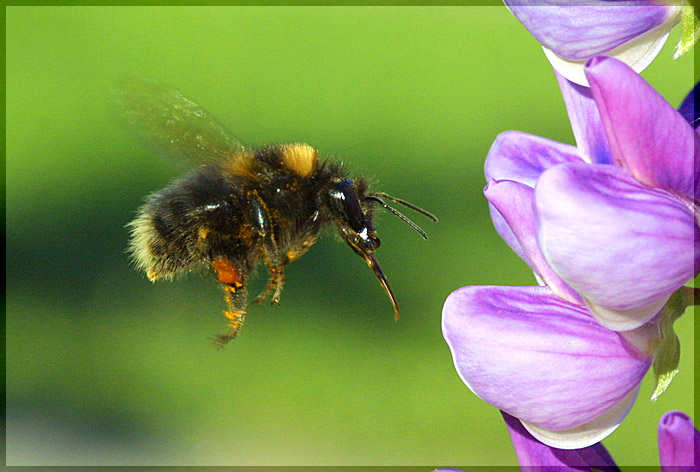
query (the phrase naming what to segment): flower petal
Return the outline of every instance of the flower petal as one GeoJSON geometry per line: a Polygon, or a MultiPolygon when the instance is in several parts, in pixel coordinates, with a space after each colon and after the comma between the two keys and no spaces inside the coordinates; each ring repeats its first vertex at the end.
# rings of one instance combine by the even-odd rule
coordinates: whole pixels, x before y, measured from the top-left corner
{"type": "Polygon", "coordinates": [[[534,189],[520,183],[509,181],[492,181],[484,190],[485,196],[502,217],[516,239],[519,247],[524,251],[523,258],[542,281],[563,299],[575,304],[583,304],[583,299],[549,267],[537,243],[535,231],[534,215],[532,205],[534,198],[534,189]]]}
{"type": "Polygon", "coordinates": [[[589,163],[612,164],[612,160],[607,138],[596,103],[593,98],[589,87],[582,86],[572,82],[555,71],[556,76],[565,102],[572,128],[580,154],[584,161],[589,163]]]}
{"type": "Polygon", "coordinates": [[[600,0],[587,0],[583,6],[580,0],[561,1],[557,0],[504,0],[509,9],[538,41],[561,57],[568,60],[584,60],[592,56],[608,52],[659,27],[669,29],[680,20],[680,8],[648,0],[629,2],[625,5],[616,5],[611,8],[611,2],[600,0]]]}
{"type": "Polygon", "coordinates": [[[658,438],[660,462],[663,472],[667,472],[678,471],[677,467],[693,467],[695,471],[700,470],[700,432],[695,428],[691,419],[685,413],[678,411],[671,411],[664,414],[659,423],[658,430],[658,438]]]}
{"type": "Polygon", "coordinates": [[[532,268],[531,262],[515,236],[509,225],[493,204],[489,203],[488,205],[490,214],[495,230],[514,252],[527,264],[532,268]]]}
{"type": "Polygon", "coordinates": [[[584,448],[601,441],[615,431],[631,409],[638,395],[641,383],[615,405],[599,416],[581,425],[564,430],[554,431],[538,427],[523,421],[521,422],[527,431],[544,444],[558,449],[573,450],[584,448]]]}
{"type": "Polygon", "coordinates": [[[545,472],[555,470],[559,472],[580,471],[582,467],[594,467],[598,470],[611,472],[618,470],[615,463],[609,453],[600,442],[584,448],[567,450],[550,447],[534,438],[518,419],[502,411],[507,426],[521,467],[528,467],[528,472],[545,472]]]}
{"type": "Polygon", "coordinates": [[[542,173],[535,190],[535,207],[538,243],[548,263],[560,277],[582,296],[600,318],[599,322],[610,329],[626,330],[641,326],[656,315],[668,296],[695,275],[695,268],[700,266],[700,234],[692,212],[680,199],[662,190],[648,187],[633,179],[626,169],[608,165],[562,164],[542,173]],[[615,312],[621,319],[604,317],[615,312]]]}
{"type": "MultiPolygon", "coordinates": [[[[451,350],[456,368],[463,381],[474,393],[487,402],[532,425],[549,430],[567,430],[591,421],[613,407],[638,386],[652,362],[652,357],[641,352],[614,332],[597,324],[585,307],[569,304],[555,295],[547,287],[465,287],[452,293],[447,299],[443,308],[443,334],[451,350]]],[[[622,416],[614,420],[621,423],[622,416]]]]}
{"type": "Polygon", "coordinates": [[[660,298],[648,303],[643,304],[631,309],[615,308],[609,308],[591,301],[590,299],[584,298],[586,305],[599,323],[609,329],[617,331],[627,331],[638,327],[648,322],[653,320],[662,309],[668,300],[670,296],[663,296],[660,298]]]}
{"type": "MultiPolygon", "coordinates": [[[[533,188],[541,173],[548,168],[562,162],[581,162],[575,147],[516,131],[508,131],[500,134],[493,143],[485,162],[485,174],[487,182],[494,180],[509,180],[521,183],[533,188]]],[[[491,217],[495,228],[498,233],[517,255],[527,262],[527,257],[508,225],[500,214],[493,206],[489,205],[491,217]]]]}
{"type": "Polygon", "coordinates": [[[498,135],[490,149],[485,161],[485,173],[486,181],[497,180],[509,180],[521,183],[533,188],[542,172],[549,168],[562,163],[571,162],[582,162],[578,149],[573,146],[560,143],[540,137],[517,131],[507,131],[498,135]]]}
{"type": "Polygon", "coordinates": [[[625,64],[612,58],[598,56],[588,61],[586,71],[594,98],[598,106],[607,134],[613,158],[620,165],[629,168],[635,178],[646,185],[684,194],[692,198],[700,193],[700,181],[696,172],[700,167],[700,139],[682,115],[637,74],[625,64]]]}
{"type": "MultiPolygon", "coordinates": [[[[662,49],[668,38],[673,24],[665,23],[638,37],[604,54],[613,57],[627,64],[636,72],[641,72],[650,65],[662,49]]],[[[561,57],[551,50],[543,46],[545,55],[555,70],[571,81],[582,86],[589,86],[585,71],[586,60],[568,60],[561,57]]]]}
{"type": "Polygon", "coordinates": [[[678,110],[679,112],[697,132],[700,127],[700,110],[696,110],[694,97],[696,89],[700,86],[700,81],[690,92],[685,98],[678,110]]]}

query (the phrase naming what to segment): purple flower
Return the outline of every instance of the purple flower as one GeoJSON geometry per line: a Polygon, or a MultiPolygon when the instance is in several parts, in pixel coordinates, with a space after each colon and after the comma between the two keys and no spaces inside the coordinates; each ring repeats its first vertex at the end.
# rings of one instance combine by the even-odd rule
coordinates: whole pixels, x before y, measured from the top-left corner
{"type": "Polygon", "coordinates": [[[485,168],[488,185],[485,190],[497,232],[530,265],[542,287],[465,287],[450,294],[443,309],[443,332],[462,380],[479,397],[520,420],[535,438],[558,449],[579,449],[596,443],[616,429],[635,401],[643,377],[654,360],[659,334],[656,318],[672,294],[695,275],[700,264],[700,240],[696,204],[700,139],[687,120],[667,103],[627,65],[613,58],[599,57],[590,60],[585,70],[592,88],[580,87],[559,76],[578,148],[517,132],[500,134],[487,157],[485,168]]]}
{"type": "MultiPolygon", "coordinates": [[[[558,472],[593,471],[620,471],[613,459],[601,443],[597,443],[585,448],[573,450],[564,450],[550,447],[533,438],[517,419],[503,412],[504,418],[509,431],[520,466],[527,467],[527,472],[545,472],[554,470],[558,472]]],[[[672,411],[665,414],[659,422],[658,435],[660,463],[663,472],[678,472],[680,467],[687,467],[688,472],[700,470],[700,432],[694,428],[692,420],[682,412],[672,411]]],[[[462,472],[457,468],[441,468],[433,472],[462,472]]]]}
{"type": "Polygon", "coordinates": [[[671,28],[681,20],[682,6],[653,0],[620,1],[614,2],[603,0],[504,0],[505,4],[517,18],[542,45],[546,55],[555,69],[566,78],[578,84],[587,85],[584,69],[586,59],[603,54],[620,59],[638,72],[644,70],[658,54],[667,40],[671,28]]]}
{"type": "Polygon", "coordinates": [[[648,351],[657,331],[650,325],[634,330],[628,339],[599,325],[584,306],[572,304],[558,297],[548,287],[486,287],[472,286],[457,290],[448,297],[443,308],[443,334],[450,348],[457,371],[467,386],[480,398],[518,418],[534,436],[550,445],[564,449],[577,449],[596,443],[616,429],[635,401],[641,381],[651,365],[654,356],[648,351]]]}
{"type": "Polygon", "coordinates": [[[679,411],[670,411],[661,418],[658,427],[658,437],[660,461],[663,472],[677,472],[679,467],[692,467],[694,472],[700,471],[700,432],[695,428],[691,419],[685,414],[679,411]]]}
{"type": "Polygon", "coordinates": [[[583,470],[594,471],[620,471],[613,459],[603,445],[599,442],[584,448],[567,450],[550,447],[545,445],[533,437],[516,418],[502,412],[515,449],[519,464],[529,472],[546,472],[554,470],[558,472],[574,472],[583,470]]]}
{"type": "Polygon", "coordinates": [[[504,239],[557,295],[573,303],[584,301],[602,325],[615,330],[627,330],[639,327],[653,318],[675,290],[694,277],[700,264],[700,236],[696,220],[696,196],[699,192],[700,140],[687,120],[626,65],[612,58],[598,57],[589,61],[586,71],[591,83],[591,89],[573,84],[560,76],[560,83],[579,148],[516,132],[508,132],[499,136],[490,150],[485,166],[486,178],[490,182],[485,192],[496,229],[504,239]]]}

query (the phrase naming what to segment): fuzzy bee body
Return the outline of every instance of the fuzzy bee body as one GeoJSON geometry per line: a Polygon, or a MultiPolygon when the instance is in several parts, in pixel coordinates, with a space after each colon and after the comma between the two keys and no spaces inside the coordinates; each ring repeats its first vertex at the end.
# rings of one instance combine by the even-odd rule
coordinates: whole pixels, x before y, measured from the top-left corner
{"type": "MultiPolygon", "coordinates": [[[[323,224],[330,222],[318,198],[324,186],[333,179],[345,178],[344,173],[338,166],[325,164],[307,175],[300,175],[285,166],[281,156],[289,146],[271,145],[251,152],[253,158],[247,159],[246,169],[235,169],[234,165],[241,157],[235,154],[231,159],[205,165],[160,191],[150,195],[132,225],[133,234],[131,249],[139,266],[146,271],[150,279],[169,278],[197,262],[211,263],[218,257],[226,257],[235,262],[246,272],[246,265],[255,265],[265,256],[266,246],[277,248],[276,253],[268,256],[273,260],[279,259],[289,252],[297,252],[310,240],[317,236],[323,224]],[[251,264],[242,264],[244,259],[251,264]]],[[[296,143],[294,147],[308,147],[296,143]]]]}
{"type": "Polygon", "coordinates": [[[278,304],[283,286],[285,266],[303,255],[315,241],[324,226],[334,223],[341,237],[370,267],[391,299],[397,320],[399,315],[398,305],[374,254],[380,243],[375,231],[373,217],[374,206],[378,204],[390,211],[425,236],[424,232],[404,216],[386,204],[383,199],[398,202],[437,221],[433,215],[409,203],[382,193],[370,193],[366,178],[352,179],[342,166],[331,160],[320,160],[317,150],[306,144],[275,144],[253,149],[245,147],[200,107],[177,92],[147,81],[116,90],[115,99],[127,123],[134,126],[139,133],[168,154],[179,155],[205,163],[185,177],[150,195],[130,225],[131,233],[130,251],[137,266],[145,272],[150,280],[168,279],[197,265],[203,265],[211,269],[223,287],[228,308],[224,313],[229,320],[229,332],[214,338],[222,346],[238,335],[248,309],[248,280],[257,265],[264,264],[269,272],[268,286],[255,300],[260,303],[272,295],[272,303],[278,304]]]}

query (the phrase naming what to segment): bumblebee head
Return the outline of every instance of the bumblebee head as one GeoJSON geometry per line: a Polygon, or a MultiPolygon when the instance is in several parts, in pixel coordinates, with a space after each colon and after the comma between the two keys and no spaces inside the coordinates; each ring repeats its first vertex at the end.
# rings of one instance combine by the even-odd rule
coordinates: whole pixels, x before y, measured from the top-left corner
{"type": "Polygon", "coordinates": [[[409,203],[382,193],[372,194],[366,194],[366,186],[363,181],[359,185],[349,179],[337,179],[332,182],[328,189],[327,196],[327,206],[342,238],[355,252],[362,257],[378,279],[391,301],[395,312],[395,319],[398,320],[400,313],[396,299],[390,287],[374,253],[382,243],[376,234],[373,215],[375,202],[388,210],[405,222],[427,239],[425,232],[399,212],[385,203],[382,198],[397,202],[408,207],[437,221],[433,215],[409,203]]]}
{"type": "Polygon", "coordinates": [[[339,233],[343,239],[356,252],[361,255],[372,254],[381,244],[374,227],[373,216],[373,205],[363,202],[362,188],[359,193],[353,181],[349,179],[339,179],[331,183],[328,192],[328,206],[333,219],[337,225],[339,233]]]}

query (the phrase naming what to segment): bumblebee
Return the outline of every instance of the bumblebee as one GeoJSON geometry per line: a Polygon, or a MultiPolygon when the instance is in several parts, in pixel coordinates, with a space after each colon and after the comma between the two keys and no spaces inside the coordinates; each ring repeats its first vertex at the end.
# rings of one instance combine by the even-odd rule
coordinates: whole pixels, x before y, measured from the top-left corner
{"type": "Polygon", "coordinates": [[[340,236],[371,268],[393,305],[395,320],[399,319],[399,307],[375,254],[381,243],[375,231],[373,213],[377,205],[391,212],[427,239],[425,232],[385,201],[391,201],[415,211],[437,222],[437,217],[410,203],[383,193],[370,191],[368,180],[363,177],[352,178],[343,165],[331,159],[322,159],[315,148],[303,143],[275,144],[258,147],[245,146],[205,110],[176,91],[150,81],[132,82],[112,91],[113,101],[124,122],[166,155],[184,158],[200,164],[194,171],[147,197],[130,225],[131,237],[129,249],[136,266],[152,281],[168,279],[202,265],[215,275],[223,289],[227,306],[228,332],[215,337],[214,341],[222,347],[239,334],[248,310],[248,282],[257,265],[264,264],[269,274],[268,284],[254,301],[260,303],[271,297],[272,304],[279,304],[284,284],[284,270],[286,265],[302,256],[314,244],[324,226],[335,225],[340,236]]]}

